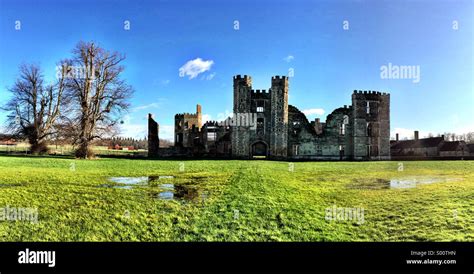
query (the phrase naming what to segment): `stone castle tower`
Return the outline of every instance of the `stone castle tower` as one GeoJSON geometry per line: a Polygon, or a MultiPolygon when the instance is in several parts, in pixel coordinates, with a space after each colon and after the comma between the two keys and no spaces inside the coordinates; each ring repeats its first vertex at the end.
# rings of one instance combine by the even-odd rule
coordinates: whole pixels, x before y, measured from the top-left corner
{"type": "Polygon", "coordinates": [[[202,126],[202,110],[201,105],[197,104],[196,107],[196,113],[184,113],[175,115],[175,146],[184,147],[188,147],[192,146],[192,131],[199,131],[202,126]]]}
{"type": "Polygon", "coordinates": [[[282,157],[286,158],[288,149],[288,97],[289,85],[288,78],[284,76],[280,77],[276,76],[271,79],[271,125],[270,148],[270,155],[277,158],[282,157]]]}
{"type": "MultiPolygon", "coordinates": [[[[233,110],[234,115],[238,113],[251,113],[251,100],[252,80],[250,76],[244,75],[242,78],[241,75],[233,76],[233,93],[234,97],[233,110]]],[[[241,126],[232,128],[232,153],[234,157],[248,157],[250,154],[250,146],[249,148],[250,137],[248,128],[241,126]]]]}
{"type": "Polygon", "coordinates": [[[390,94],[372,91],[358,91],[356,89],[352,95],[353,125],[353,159],[390,160],[390,94]]]}
{"type": "Polygon", "coordinates": [[[252,129],[247,125],[240,125],[232,128],[232,157],[247,158],[252,155],[263,156],[269,156],[273,158],[286,158],[288,149],[288,96],[289,84],[287,76],[274,76],[271,80],[271,87],[267,93],[265,90],[252,90],[252,77],[245,75],[237,75],[233,77],[234,99],[233,111],[235,116],[242,114],[256,114],[256,128],[252,129]]]}

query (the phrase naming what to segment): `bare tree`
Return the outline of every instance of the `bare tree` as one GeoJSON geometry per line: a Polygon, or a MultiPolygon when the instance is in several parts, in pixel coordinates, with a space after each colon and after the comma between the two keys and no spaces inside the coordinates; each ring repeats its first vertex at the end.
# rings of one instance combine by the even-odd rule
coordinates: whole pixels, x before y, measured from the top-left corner
{"type": "Polygon", "coordinates": [[[73,114],[71,125],[75,127],[76,138],[75,143],[78,147],[75,153],[77,158],[90,158],[94,156],[90,146],[91,141],[97,138],[101,138],[107,134],[113,132],[118,124],[123,111],[129,107],[128,100],[131,96],[133,92],[132,87],[119,77],[125,68],[119,64],[126,58],[116,52],[111,52],[99,47],[92,42],[79,42],[73,51],[74,57],[68,61],[69,71],[74,71],[77,73],[69,73],[68,82],[68,93],[75,108],[72,112],[73,114]]]}
{"type": "Polygon", "coordinates": [[[21,65],[19,77],[16,81],[13,87],[9,88],[12,98],[1,108],[8,112],[7,119],[7,130],[12,133],[28,139],[33,154],[42,154],[48,152],[47,143],[49,138],[55,131],[55,127],[60,117],[60,109],[62,105],[63,94],[65,89],[64,76],[64,72],[59,72],[58,81],[53,85],[45,85],[43,76],[39,66],[33,65],[21,65]]]}

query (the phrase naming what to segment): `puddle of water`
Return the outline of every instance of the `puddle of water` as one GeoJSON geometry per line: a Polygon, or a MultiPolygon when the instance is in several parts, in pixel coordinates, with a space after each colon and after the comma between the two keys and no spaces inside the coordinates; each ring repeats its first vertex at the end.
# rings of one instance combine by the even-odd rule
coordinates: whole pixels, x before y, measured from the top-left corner
{"type": "Polygon", "coordinates": [[[152,193],[150,195],[152,198],[164,200],[178,200],[195,201],[200,200],[197,198],[201,198],[201,200],[207,199],[208,195],[209,194],[203,195],[204,193],[200,194],[198,188],[193,185],[182,185],[166,184],[162,184],[158,186],[161,191],[152,193]]]}
{"type": "Polygon", "coordinates": [[[400,189],[415,188],[419,185],[437,183],[457,181],[461,180],[456,178],[432,177],[423,177],[418,177],[393,178],[389,180],[385,179],[355,179],[352,184],[348,185],[347,188],[352,189],[400,189]]]}
{"type": "Polygon", "coordinates": [[[174,176],[151,176],[147,177],[111,177],[107,179],[114,184],[104,184],[99,186],[102,187],[123,189],[131,189],[135,187],[146,187],[149,191],[149,196],[155,199],[166,200],[184,200],[188,201],[203,200],[208,199],[209,193],[207,192],[200,193],[196,185],[170,183],[170,180],[176,179],[174,176]],[[161,179],[163,183],[159,182],[161,179]]]}
{"type": "Polygon", "coordinates": [[[116,184],[105,184],[100,186],[103,187],[119,188],[123,189],[131,189],[133,185],[134,186],[148,186],[153,182],[159,180],[170,179],[174,179],[174,176],[151,176],[147,177],[143,176],[144,177],[112,177],[108,178],[109,181],[116,184]]]}
{"type": "Polygon", "coordinates": [[[149,177],[111,177],[110,176],[109,181],[119,184],[132,185],[147,184],[149,181],[149,177]]]}
{"type": "Polygon", "coordinates": [[[426,184],[439,183],[456,181],[460,180],[456,178],[452,178],[430,177],[415,177],[413,178],[405,178],[391,179],[390,182],[390,188],[397,189],[410,188],[414,188],[418,185],[426,184]]]}

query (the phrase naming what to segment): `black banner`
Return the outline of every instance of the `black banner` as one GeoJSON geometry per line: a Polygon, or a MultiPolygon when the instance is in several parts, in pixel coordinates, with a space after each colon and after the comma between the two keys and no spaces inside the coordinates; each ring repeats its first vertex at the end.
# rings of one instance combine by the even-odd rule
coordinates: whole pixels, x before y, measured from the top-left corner
{"type": "Polygon", "coordinates": [[[193,273],[226,273],[230,272],[249,273],[276,272],[292,273],[301,272],[318,273],[322,271],[326,273],[392,273],[396,272],[411,273],[474,273],[474,243],[0,243],[0,273],[29,272],[50,272],[54,273],[73,272],[89,273],[94,272],[121,272],[136,273],[143,272],[168,273],[172,272],[193,273]]]}

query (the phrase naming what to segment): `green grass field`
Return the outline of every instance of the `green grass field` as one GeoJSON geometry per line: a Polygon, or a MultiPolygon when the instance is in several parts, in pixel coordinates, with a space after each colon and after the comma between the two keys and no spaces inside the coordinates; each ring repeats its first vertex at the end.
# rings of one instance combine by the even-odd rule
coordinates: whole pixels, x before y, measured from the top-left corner
{"type": "Polygon", "coordinates": [[[132,159],[110,159],[80,160],[65,158],[22,156],[0,156],[0,208],[38,208],[38,222],[0,220],[0,241],[474,241],[474,161],[416,161],[403,163],[403,170],[398,162],[299,162],[295,163],[266,161],[171,161],[132,159]],[[332,207],[364,209],[363,222],[349,219],[326,220],[327,209],[332,207]],[[390,188],[388,180],[401,178],[435,178],[439,181],[408,188],[390,188]],[[153,176],[148,185],[142,184],[124,187],[109,181],[109,177],[134,177],[153,176]],[[174,184],[174,192],[165,190],[174,184]]]}

